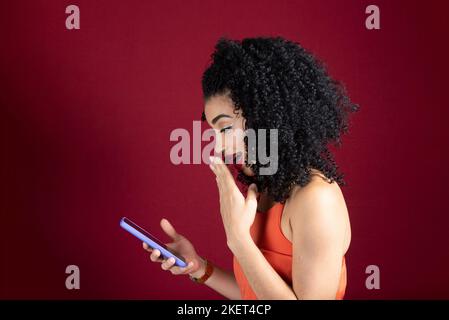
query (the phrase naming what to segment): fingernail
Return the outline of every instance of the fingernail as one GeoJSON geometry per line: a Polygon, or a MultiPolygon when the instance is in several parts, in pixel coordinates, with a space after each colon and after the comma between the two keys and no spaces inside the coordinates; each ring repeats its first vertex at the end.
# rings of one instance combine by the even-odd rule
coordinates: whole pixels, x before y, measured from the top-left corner
{"type": "Polygon", "coordinates": [[[210,156],[209,159],[211,164],[215,163],[214,162],[214,157],[210,156]]]}

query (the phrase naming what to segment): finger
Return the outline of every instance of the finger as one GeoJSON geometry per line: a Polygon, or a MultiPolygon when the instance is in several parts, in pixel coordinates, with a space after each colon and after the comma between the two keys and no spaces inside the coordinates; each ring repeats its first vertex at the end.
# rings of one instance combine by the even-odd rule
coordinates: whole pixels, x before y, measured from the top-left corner
{"type": "Polygon", "coordinates": [[[246,201],[246,204],[252,209],[256,210],[257,208],[257,185],[253,183],[250,186],[248,189],[246,201]]]}
{"type": "Polygon", "coordinates": [[[234,179],[226,164],[223,162],[221,158],[217,157],[210,157],[213,158],[213,165],[215,169],[216,175],[219,179],[222,184],[222,186],[227,187],[227,186],[232,187],[237,187],[234,179]]]}
{"type": "Polygon", "coordinates": [[[158,249],[154,249],[151,254],[150,257],[151,261],[155,262],[158,261],[159,258],[161,258],[160,255],[160,251],[158,249]]]}
{"type": "Polygon", "coordinates": [[[214,164],[214,160],[212,159],[215,157],[209,157],[210,162],[209,167],[214,174],[217,175],[216,169],[214,164]]]}
{"type": "Polygon", "coordinates": [[[148,246],[148,243],[147,245],[144,241],[143,243],[142,246],[143,244],[143,249],[151,253],[153,250],[152,248],[148,246]]]}
{"type": "Polygon", "coordinates": [[[213,162],[213,166],[218,175],[226,175],[227,171],[228,173],[229,171],[226,165],[222,160],[220,157],[212,157],[213,162]]]}
{"type": "Polygon", "coordinates": [[[218,189],[220,195],[222,194],[223,186],[223,184],[222,179],[221,179],[218,177],[216,177],[216,181],[218,189]]]}
{"type": "Polygon", "coordinates": [[[161,268],[164,270],[167,270],[171,268],[175,263],[175,259],[172,257],[170,257],[161,264],[161,268]]]}
{"type": "Polygon", "coordinates": [[[221,160],[219,157],[215,157],[211,156],[210,159],[210,166],[213,172],[215,173],[217,177],[221,177],[223,175],[223,171],[221,165],[221,160]]]}
{"type": "Polygon", "coordinates": [[[215,178],[219,192],[220,194],[222,190],[222,176],[218,174],[216,170],[215,165],[213,162],[214,161],[213,158],[215,157],[210,157],[211,161],[210,168],[211,166],[212,172],[213,170],[216,176],[215,177],[215,178]]]}
{"type": "Polygon", "coordinates": [[[175,229],[172,225],[167,219],[163,218],[160,223],[161,227],[166,234],[176,241],[177,240],[181,237],[181,235],[177,233],[175,229]]]}
{"type": "Polygon", "coordinates": [[[223,182],[226,187],[233,188],[237,188],[234,178],[229,169],[227,165],[223,163],[221,159],[219,160],[221,163],[219,165],[221,172],[221,177],[223,182]]]}
{"type": "Polygon", "coordinates": [[[185,267],[174,266],[171,268],[170,269],[171,273],[175,275],[184,274],[188,273],[192,271],[194,265],[193,262],[189,262],[187,266],[185,267]]]}

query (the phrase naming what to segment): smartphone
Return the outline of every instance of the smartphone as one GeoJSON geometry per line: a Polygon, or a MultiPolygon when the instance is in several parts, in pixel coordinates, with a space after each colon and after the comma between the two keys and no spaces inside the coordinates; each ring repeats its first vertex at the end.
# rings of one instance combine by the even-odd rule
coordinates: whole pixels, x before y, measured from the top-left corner
{"type": "Polygon", "coordinates": [[[183,257],[175,254],[168,249],[161,241],[147,231],[145,230],[129,219],[124,216],[120,221],[120,226],[127,231],[145,243],[149,246],[154,249],[158,249],[161,253],[160,257],[167,259],[171,257],[175,258],[175,265],[182,267],[186,267],[187,263],[183,257]]]}

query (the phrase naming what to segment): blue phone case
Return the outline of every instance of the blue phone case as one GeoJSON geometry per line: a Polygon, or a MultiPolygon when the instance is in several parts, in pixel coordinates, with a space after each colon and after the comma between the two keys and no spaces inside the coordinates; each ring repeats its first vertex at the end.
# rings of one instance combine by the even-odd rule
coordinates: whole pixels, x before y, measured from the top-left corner
{"type": "Polygon", "coordinates": [[[152,249],[157,249],[161,252],[161,256],[167,257],[167,259],[171,257],[175,258],[175,265],[182,267],[186,267],[187,265],[184,259],[174,254],[167,249],[158,239],[129,219],[125,217],[123,217],[120,222],[120,226],[127,231],[142,241],[149,245],[152,249]]]}

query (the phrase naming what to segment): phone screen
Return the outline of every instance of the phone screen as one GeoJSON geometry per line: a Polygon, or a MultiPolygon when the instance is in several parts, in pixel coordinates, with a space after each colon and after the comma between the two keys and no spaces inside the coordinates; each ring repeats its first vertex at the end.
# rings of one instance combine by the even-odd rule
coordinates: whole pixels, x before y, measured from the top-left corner
{"type": "Polygon", "coordinates": [[[168,250],[169,252],[169,250],[161,241],[139,226],[127,218],[123,218],[124,222],[126,223],[144,235],[162,247],[168,250]]]}

